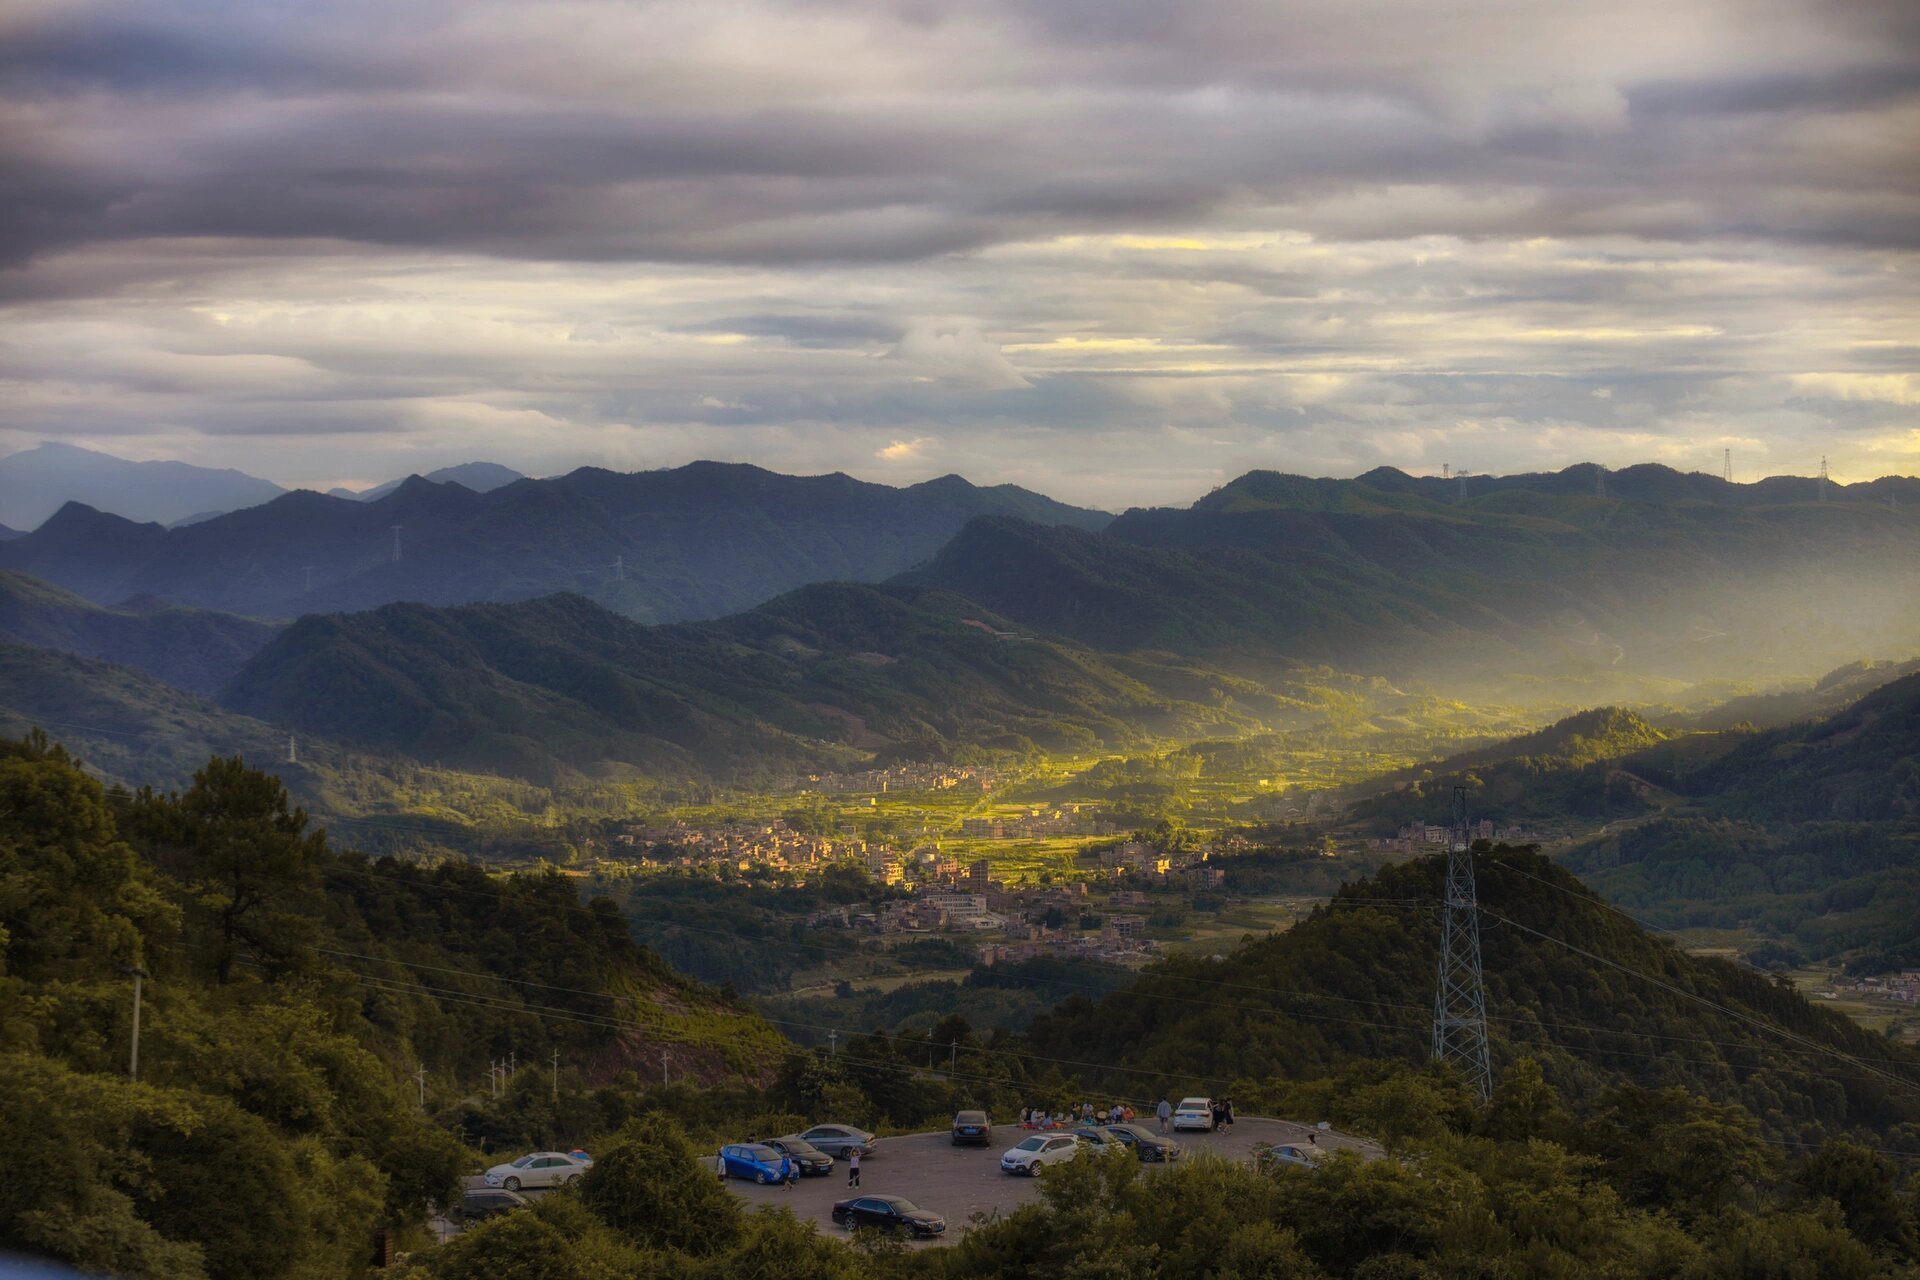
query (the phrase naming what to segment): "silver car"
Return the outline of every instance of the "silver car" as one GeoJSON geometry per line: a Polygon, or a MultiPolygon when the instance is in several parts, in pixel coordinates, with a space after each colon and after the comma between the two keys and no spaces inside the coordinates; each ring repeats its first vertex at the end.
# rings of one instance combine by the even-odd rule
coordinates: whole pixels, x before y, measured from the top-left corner
{"type": "Polygon", "coordinates": [[[819,1124],[801,1133],[799,1137],[817,1149],[837,1159],[843,1159],[856,1150],[863,1158],[872,1155],[874,1137],[872,1133],[849,1125],[837,1124],[819,1124]]]}
{"type": "Polygon", "coordinates": [[[569,1184],[584,1174],[593,1164],[589,1157],[556,1152],[534,1152],[510,1162],[492,1167],[485,1174],[486,1186],[517,1192],[524,1188],[545,1188],[569,1184]]]}

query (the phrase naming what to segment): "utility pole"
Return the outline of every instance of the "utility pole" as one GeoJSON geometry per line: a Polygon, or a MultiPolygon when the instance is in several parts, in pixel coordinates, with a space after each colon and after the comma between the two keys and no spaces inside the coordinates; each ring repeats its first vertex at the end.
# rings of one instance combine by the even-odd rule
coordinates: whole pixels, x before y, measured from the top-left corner
{"type": "Polygon", "coordinates": [[[624,580],[624,555],[617,555],[614,567],[616,580],[624,580]]]}
{"type": "Polygon", "coordinates": [[[837,1029],[832,1029],[829,1034],[830,1048],[830,1057],[837,1057],[837,1042],[838,1034],[837,1029]]]}
{"type": "Polygon", "coordinates": [[[1451,468],[1449,463],[1442,463],[1442,479],[1446,480],[1451,478],[1451,468]]]}
{"type": "Polygon", "coordinates": [[[297,752],[297,748],[295,735],[290,734],[287,749],[286,763],[291,764],[298,764],[297,752]]]}
{"type": "Polygon", "coordinates": [[[957,1039],[950,1047],[950,1077],[957,1072],[957,1039]]]}
{"type": "Polygon", "coordinates": [[[558,1065],[559,1055],[556,1049],[552,1054],[552,1100],[557,1103],[558,1095],[558,1065]]]}
{"type": "Polygon", "coordinates": [[[424,1089],[426,1074],[423,1063],[413,1076],[418,1086],[418,1101],[420,1108],[424,1111],[424,1089]]]}
{"type": "Polygon", "coordinates": [[[933,1029],[929,1028],[927,1035],[928,1049],[928,1069],[931,1071],[933,1067],[933,1029]]]}
{"type": "Polygon", "coordinates": [[[393,535],[392,562],[396,563],[400,562],[402,557],[401,548],[401,533],[404,526],[397,524],[390,527],[393,535]]]}
{"type": "Polygon", "coordinates": [[[136,1082],[139,1077],[139,1048],[141,1021],[142,987],[143,981],[149,976],[141,966],[129,966],[124,971],[134,979],[129,1070],[129,1077],[136,1082]]]}
{"type": "Polygon", "coordinates": [[[663,1086],[670,1083],[670,1050],[664,1047],[661,1049],[663,1086]]]}
{"type": "Polygon", "coordinates": [[[1474,873],[1465,787],[1454,787],[1452,794],[1453,821],[1449,845],[1443,904],[1442,931],[1432,1035],[1432,1058],[1455,1066],[1483,1103],[1491,1096],[1492,1081],[1474,873]]]}

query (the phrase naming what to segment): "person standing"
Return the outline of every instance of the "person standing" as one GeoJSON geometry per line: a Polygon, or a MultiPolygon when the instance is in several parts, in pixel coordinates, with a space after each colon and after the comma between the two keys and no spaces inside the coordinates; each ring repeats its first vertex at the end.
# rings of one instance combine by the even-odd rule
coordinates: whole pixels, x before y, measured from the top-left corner
{"type": "Polygon", "coordinates": [[[857,1188],[861,1185],[860,1178],[860,1157],[859,1152],[856,1148],[848,1150],[848,1188],[857,1188]]]}
{"type": "Polygon", "coordinates": [[[1233,1102],[1230,1097],[1223,1101],[1221,1109],[1221,1126],[1223,1132],[1230,1134],[1233,1122],[1233,1102]]]}
{"type": "Polygon", "coordinates": [[[783,1184],[787,1190],[792,1191],[796,1176],[795,1169],[789,1156],[783,1153],[780,1166],[780,1176],[783,1184]]]}
{"type": "Polygon", "coordinates": [[[1156,1113],[1160,1134],[1165,1135],[1168,1131],[1172,1110],[1170,1103],[1164,1095],[1157,1106],[1156,1113]]]}

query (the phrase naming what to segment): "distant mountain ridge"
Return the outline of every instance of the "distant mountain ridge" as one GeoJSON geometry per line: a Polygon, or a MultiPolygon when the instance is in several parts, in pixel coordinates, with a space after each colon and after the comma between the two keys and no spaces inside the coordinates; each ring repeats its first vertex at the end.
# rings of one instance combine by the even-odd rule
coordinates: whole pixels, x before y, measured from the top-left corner
{"type": "Polygon", "coordinates": [[[137,522],[169,523],[213,511],[227,511],[266,502],[286,492],[280,485],[235,470],[206,468],[176,461],[135,462],[67,444],[48,443],[0,458],[0,519],[19,529],[34,529],[68,503],[77,502],[137,522]]]}
{"type": "MultiPolygon", "coordinates": [[[[438,484],[454,483],[478,493],[486,493],[526,477],[519,472],[499,464],[483,461],[476,461],[442,468],[421,474],[420,478],[438,484]]],[[[364,491],[357,491],[341,488],[330,490],[328,495],[362,501],[375,501],[395,491],[412,475],[392,480],[364,491]]]]}
{"type": "Polygon", "coordinates": [[[411,478],[385,497],[367,503],[303,491],[172,531],[70,504],[29,535],[0,545],[0,567],[26,571],[105,605],[142,593],[183,604],[260,617],[363,610],[402,601],[443,605],[524,600],[565,590],[647,623],[713,617],[739,611],[812,581],[880,581],[928,558],[975,515],[1002,514],[1092,528],[1112,519],[1011,486],[980,488],[954,475],[903,488],[866,483],[841,474],[796,478],[736,464],[696,463],[671,470],[625,474],[586,468],[552,479],[519,481],[480,495],[458,484],[411,478]]]}
{"type": "MultiPolygon", "coordinates": [[[[1562,472],[1559,486],[1495,488],[1462,502],[1400,473],[1334,481],[1254,471],[1186,508],[1129,509],[1098,533],[983,517],[903,581],[955,591],[1017,621],[1115,650],[1166,650],[1245,671],[1272,662],[1313,662],[1412,678],[1574,678],[1593,682],[1587,702],[1653,697],[1662,684],[1826,669],[1864,653],[1913,651],[1920,637],[1920,505],[1811,500],[1777,505],[1599,498],[1562,472]]],[[[1679,473],[1639,468],[1649,490],[1679,473]]]]}

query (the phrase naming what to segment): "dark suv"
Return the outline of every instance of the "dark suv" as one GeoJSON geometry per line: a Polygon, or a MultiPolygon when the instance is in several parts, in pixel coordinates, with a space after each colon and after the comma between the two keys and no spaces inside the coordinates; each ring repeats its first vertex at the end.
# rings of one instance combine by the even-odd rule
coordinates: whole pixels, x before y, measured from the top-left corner
{"type": "Polygon", "coordinates": [[[952,1123],[951,1138],[953,1146],[968,1143],[984,1146],[992,1145],[991,1126],[986,1113],[976,1110],[964,1110],[957,1113],[952,1123]]]}

